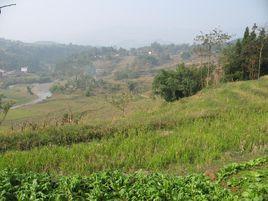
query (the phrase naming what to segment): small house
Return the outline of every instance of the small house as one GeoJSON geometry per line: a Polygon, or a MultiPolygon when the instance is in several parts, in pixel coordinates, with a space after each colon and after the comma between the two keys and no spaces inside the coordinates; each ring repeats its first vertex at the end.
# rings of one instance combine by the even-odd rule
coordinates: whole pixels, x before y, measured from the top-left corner
{"type": "Polygon", "coordinates": [[[21,67],[21,72],[23,73],[27,73],[28,71],[28,67],[21,67]]]}

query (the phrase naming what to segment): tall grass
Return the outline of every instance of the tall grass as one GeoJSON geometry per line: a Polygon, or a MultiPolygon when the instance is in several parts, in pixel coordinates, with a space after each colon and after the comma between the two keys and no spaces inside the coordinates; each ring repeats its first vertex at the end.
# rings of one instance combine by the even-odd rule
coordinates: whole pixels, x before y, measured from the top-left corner
{"type": "Polygon", "coordinates": [[[223,163],[245,157],[266,155],[268,140],[268,103],[266,97],[268,97],[268,79],[264,78],[260,81],[254,81],[225,84],[217,88],[206,89],[195,96],[170,104],[164,104],[157,109],[149,110],[145,112],[137,112],[130,117],[116,122],[108,129],[110,125],[100,127],[102,133],[99,138],[88,132],[92,127],[66,127],[61,131],[59,127],[57,132],[36,132],[32,135],[25,133],[20,136],[18,133],[1,139],[9,139],[11,144],[0,157],[0,169],[9,168],[16,168],[22,171],[50,172],[64,174],[86,174],[102,170],[117,170],[132,171],[140,169],[148,171],[175,172],[184,170],[189,171],[199,170],[210,165],[223,163]],[[27,151],[9,151],[13,149],[22,149],[17,146],[21,143],[30,143],[27,151]],[[76,143],[90,141],[89,143],[76,143]]]}
{"type": "Polygon", "coordinates": [[[0,159],[0,169],[8,167],[11,168],[17,168],[23,171],[28,171],[30,170],[40,172],[46,171],[58,173],[71,174],[79,173],[85,174],[101,170],[110,170],[121,169],[127,171],[142,169],[150,171],[176,171],[183,167],[197,167],[212,164],[216,161],[223,161],[227,159],[233,159],[239,155],[254,154],[264,154],[267,147],[268,138],[267,131],[265,127],[268,117],[267,113],[257,113],[241,112],[238,114],[235,110],[215,119],[198,119],[194,121],[183,124],[172,129],[166,130],[151,131],[131,129],[128,130],[128,137],[119,133],[112,138],[84,144],[76,144],[69,147],[57,146],[46,147],[25,152],[8,152],[2,155],[0,159]]]}

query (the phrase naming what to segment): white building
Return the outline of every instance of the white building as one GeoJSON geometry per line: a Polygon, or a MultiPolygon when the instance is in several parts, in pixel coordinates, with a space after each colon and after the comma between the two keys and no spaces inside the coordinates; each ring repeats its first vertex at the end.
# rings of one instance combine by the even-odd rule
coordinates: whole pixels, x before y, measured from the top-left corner
{"type": "Polygon", "coordinates": [[[21,67],[21,72],[26,73],[28,72],[28,67],[21,67]]]}

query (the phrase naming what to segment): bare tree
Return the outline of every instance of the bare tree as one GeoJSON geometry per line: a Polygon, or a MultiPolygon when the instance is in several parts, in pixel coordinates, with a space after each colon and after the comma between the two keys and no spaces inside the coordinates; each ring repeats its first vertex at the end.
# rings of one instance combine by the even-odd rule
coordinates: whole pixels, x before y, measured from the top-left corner
{"type": "MultiPolygon", "coordinates": [[[[196,54],[200,59],[200,68],[202,68],[203,68],[204,64],[203,66],[205,57],[205,51],[203,46],[199,44],[200,45],[196,45],[193,50],[194,54],[196,54]]],[[[203,89],[204,86],[204,84],[203,79],[204,81],[203,77],[204,79],[203,74],[203,70],[201,69],[201,78],[202,82],[201,83],[203,89]]]]}
{"type": "Polygon", "coordinates": [[[262,56],[264,45],[267,39],[266,32],[265,34],[265,29],[263,28],[261,28],[259,34],[258,42],[259,54],[258,69],[258,80],[260,77],[261,66],[262,60],[262,56]]]}
{"type": "Polygon", "coordinates": [[[201,51],[203,56],[208,59],[207,65],[208,63],[207,70],[207,85],[209,84],[209,80],[211,77],[213,63],[212,59],[213,53],[213,48],[221,48],[223,44],[227,42],[231,37],[230,35],[216,28],[214,29],[208,33],[205,33],[201,32],[201,34],[196,36],[195,41],[197,41],[202,47],[201,51]]]}
{"type": "Polygon", "coordinates": [[[123,93],[111,96],[112,97],[106,97],[106,101],[118,109],[122,112],[124,117],[125,117],[126,109],[128,105],[131,101],[133,99],[131,94],[124,92],[123,93]]]}
{"type": "Polygon", "coordinates": [[[10,5],[5,5],[0,7],[0,15],[2,13],[2,9],[8,7],[15,6],[17,4],[8,4],[10,5]]]}

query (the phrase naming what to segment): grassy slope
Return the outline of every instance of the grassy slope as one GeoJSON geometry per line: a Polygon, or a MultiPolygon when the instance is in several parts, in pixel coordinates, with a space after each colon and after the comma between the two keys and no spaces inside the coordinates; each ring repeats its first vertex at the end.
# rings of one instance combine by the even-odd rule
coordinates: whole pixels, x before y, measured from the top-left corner
{"type": "Polygon", "coordinates": [[[128,125],[127,130],[128,137],[119,133],[111,138],[105,138],[99,141],[95,140],[89,143],[74,144],[68,147],[60,146],[37,148],[27,151],[11,151],[4,153],[0,159],[0,169],[7,168],[17,168],[22,171],[33,171],[42,172],[46,171],[63,174],[87,174],[95,171],[120,169],[126,171],[134,171],[140,169],[148,171],[174,172],[179,173],[193,171],[200,171],[234,161],[267,155],[268,131],[268,76],[259,81],[251,81],[225,84],[217,88],[207,89],[196,95],[170,104],[153,104],[151,100],[144,100],[144,105],[149,105],[149,109],[133,114],[128,118],[115,122],[114,126],[120,127],[128,125]]]}
{"type": "Polygon", "coordinates": [[[19,85],[15,85],[11,88],[7,89],[0,89],[0,94],[2,94],[9,99],[14,100],[16,105],[18,105],[26,103],[31,101],[35,99],[37,97],[34,95],[29,95],[29,93],[27,91],[27,85],[23,85],[17,86],[19,85]]]}

